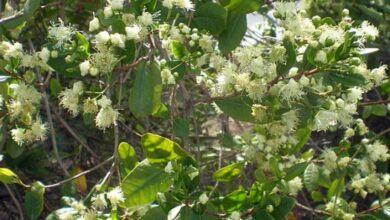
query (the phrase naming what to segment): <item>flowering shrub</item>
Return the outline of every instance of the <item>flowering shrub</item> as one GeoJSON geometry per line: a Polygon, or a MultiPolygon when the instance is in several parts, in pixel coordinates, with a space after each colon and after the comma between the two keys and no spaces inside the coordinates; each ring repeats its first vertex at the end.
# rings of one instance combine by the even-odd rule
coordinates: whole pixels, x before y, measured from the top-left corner
{"type": "MultiPolygon", "coordinates": [[[[364,61],[369,50],[364,46],[379,37],[379,30],[368,21],[354,23],[346,9],[336,21],[329,17],[309,16],[292,2],[264,2],[254,0],[208,1],[193,2],[189,0],[136,1],[113,0],[102,3],[101,8],[93,12],[86,26],[69,24],[66,19],[55,18],[40,29],[46,35],[28,36],[30,26],[7,19],[0,20],[3,36],[0,46],[0,86],[2,142],[5,168],[0,168],[0,180],[5,184],[18,184],[26,189],[23,207],[14,199],[20,212],[32,220],[42,216],[45,195],[53,188],[62,187],[62,204],[46,215],[46,219],[293,219],[389,219],[390,174],[387,169],[390,156],[383,137],[386,132],[376,134],[366,126],[358,111],[360,106],[369,104],[362,101],[363,95],[387,81],[387,65],[382,65],[369,69],[364,61]],[[261,33],[261,43],[241,46],[247,27],[246,14],[260,10],[272,13],[272,30],[261,33]],[[63,180],[45,178],[23,166],[33,155],[44,156],[52,163],[58,164],[63,180]],[[86,175],[100,170],[105,172],[87,183],[86,175]],[[322,137],[327,141],[313,143],[322,137]],[[88,167],[84,172],[78,164],[88,167]],[[74,146],[66,149],[67,142],[74,146]]],[[[45,9],[38,1],[28,1],[16,18],[26,19],[45,9]]],[[[40,166],[41,172],[47,172],[50,165],[40,166]]],[[[7,191],[15,198],[11,189],[6,185],[7,191]]]]}

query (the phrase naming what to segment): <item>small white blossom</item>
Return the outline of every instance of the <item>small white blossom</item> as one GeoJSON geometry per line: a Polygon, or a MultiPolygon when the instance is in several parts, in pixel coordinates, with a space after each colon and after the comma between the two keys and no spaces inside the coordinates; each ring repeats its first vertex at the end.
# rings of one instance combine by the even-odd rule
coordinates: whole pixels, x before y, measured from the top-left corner
{"type": "Polygon", "coordinates": [[[115,188],[111,190],[111,191],[107,193],[107,197],[109,200],[111,204],[111,205],[116,206],[120,203],[124,202],[124,198],[123,193],[120,187],[115,187],[115,188]]]}
{"type": "Polygon", "coordinates": [[[295,177],[295,178],[291,180],[287,183],[288,187],[289,194],[295,196],[296,196],[298,192],[302,189],[303,186],[302,181],[300,177],[295,177]]]}
{"type": "Polygon", "coordinates": [[[91,32],[99,29],[100,27],[99,19],[96,17],[95,17],[90,21],[89,26],[89,31],[91,32]]]}
{"type": "Polygon", "coordinates": [[[207,203],[209,199],[209,198],[206,193],[202,193],[200,197],[199,198],[199,202],[204,205],[207,204],[207,203]]]}
{"type": "Polygon", "coordinates": [[[65,26],[63,21],[60,19],[59,18],[59,23],[51,25],[48,30],[48,37],[56,41],[55,48],[59,48],[63,46],[64,46],[64,44],[70,41],[71,41],[72,37],[75,32],[75,30],[74,28],[69,26],[65,26]]]}
{"type": "Polygon", "coordinates": [[[50,52],[47,47],[44,47],[39,53],[39,58],[45,63],[47,63],[50,57],[50,52]]]}
{"type": "Polygon", "coordinates": [[[144,11],[141,16],[138,17],[138,21],[142,24],[146,26],[152,25],[153,23],[153,18],[152,14],[151,14],[148,12],[144,11]]]}
{"type": "Polygon", "coordinates": [[[123,9],[124,1],[125,0],[111,0],[110,4],[112,9],[116,10],[120,10],[123,9]]]}
{"type": "Polygon", "coordinates": [[[314,120],[315,124],[314,129],[318,131],[324,131],[328,130],[331,127],[336,125],[338,116],[334,111],[324,110],[320,110],[316,115],[314,120]]]}
{"type": "Polygon", "coordinates": [[[103,193],[99,194],[98,194],[91,199],[93,206],[99,210],[102,210],[106,208],[107,207],[107,203],[105,198],[105,194],[103,193]]]}
{"type": "Polygon", "coordinates": [[[314,60],[319,63],[326,64],[328,62],[327,57],[327,55],[325,51],[321,50],[319,51],[318,51],[316,55],[314,60]]]}
{"type": "Polygon", "coordinates": [[[104,17],[107,18],[111,17],[113,13],[112,8],[111,6],[106,6],[104,9],[104,17]]]}
{"type": "Polygon", "coordinates": [[[106,43],[110,40],[110,36],[108,32],[106,31],[101,31],[103,32],[99,32],[95,37],[96,43],[100,45],[102,45],[106,43]]]}
{"type": "Polygon", "coordinates": [[[89,72],[90,66],[90,62],[87,60],[79,64],[79,68],[82,76],[86,76],[89,72]]]}
{"type": "Polygon", "coordinates": [[[118,33],[116,33],[111,35],[110,36],[110,40],[112,44],[121,48],[124,48],[125,47],[124,38],[126,38],[122,35],[118,33]]]}
{"type": "Polygon", "coordinates": [[[132,40],[138,40],[140,39],[140,35],[139,34],[141,30],[141,29],[138,25],[134,25],[130,27],[127,27],[125,28],[127,39],[132,40]]]}
{"type": "Polygon", "coordinates": [[[95,119],[96,125],[98,128],[104,130],[109,127],[117,121],[119,114],[120,113],[116,110],[115,110],[110,106],[102,108],[101,108],[97,115],[95,119]]]}
{"type": "Polygon", "coordinates": [[[379,161],[385,161],[389,159],[390,158],[390,154],[388,152],[388,148],[387,146],[382,144],[378,141],[376,141],[372,144],[370,144],[366,145],[366,150],[368,154],[370,159],[374,162],[379,161]]]}
{"type": "Polygon", "coordinates": [[[12,129],[11,132],[12,139],[19,145],[22,145],[25,141],[25,129],[21,128],[15,128],[17,129],[12,129]]]}

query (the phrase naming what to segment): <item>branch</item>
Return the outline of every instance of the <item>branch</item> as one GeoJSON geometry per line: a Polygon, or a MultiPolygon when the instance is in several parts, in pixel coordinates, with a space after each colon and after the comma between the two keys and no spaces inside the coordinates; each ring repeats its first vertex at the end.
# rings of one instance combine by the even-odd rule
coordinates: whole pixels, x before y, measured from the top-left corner
{"type": "Polygon", "coordinates": [[[149,56],[144,56],[142,57],[141,57],[134,61],[133,63],[118,67],[113,70],[116,72],[126,72],[131,69],[135,68],[137,65],[143,61],[148,60],[149,58],[149,56]]]}
{"type": "Polygon", "coordinates": [[[111,156],[111,157],[107,159],[101,163],[92,168],[77,174],[69,178],[53,184],[43,186],[46,188],[50,188],[57,187],[61,185],[71,181],[87,174],[92,172],[93,171],[98,169],[103,166],[107,163],[114,159],[114,156],[111,156]]]}
{"type": "MultiPolygon", "coordinates": [[[[36,69],[36,73],[38,77],[38,79],[41,84],[41,92],[43,96],[45,110],[46,110],[47,119],[49,124],[51,137],[52,146],[56,159],[66,176],[69,176],[69,172],[66,169],[59,155],[58,149],[57,146],[56,137],[53,122],[51,112],[49,101],[45,90],[43,78],[38,69],[36,69]]],[[[35,49],[31,39],[27,39],[31,50],[35,53],[35,49]]]]}
{"type": "Polygon", "coordinates": [[[371,101],[359,103],[358,102],[358,106],[363,107],[361,106],[366,106],[380,104],[386,104],[390,103],[390,100],[379,100],[375,101],[371,101]]]}
{"type": "Polygon", "coordinates": [[[99,158],[96,154],[92,149],[91,147],[90,147],[83,141],[81,139],[73,130],[66,121],[62,118],[57,110],[52,105],[52,110],[54,114],[59,121],[67,130],[72,137],[84,147],[85,147],[88,152],[96,159],[100,159],[99,158]]]}
{"type": "Polygon", "coordinates": [[[6,189],[10,195],[17,208],[20,215],[20,220],[24,220],[23,212],[20,204],[16,198],[12,191],[7,184],[4,184],[4,185],[6,189]]]}

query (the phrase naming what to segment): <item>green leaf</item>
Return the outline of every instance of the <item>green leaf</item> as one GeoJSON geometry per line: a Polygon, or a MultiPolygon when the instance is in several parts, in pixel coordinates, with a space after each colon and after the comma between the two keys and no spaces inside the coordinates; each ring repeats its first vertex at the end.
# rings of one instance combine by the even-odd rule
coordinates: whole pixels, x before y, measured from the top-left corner
{"type": "Polygon", "coordinates": [[[185,138],[188,137],[190,130],[189,131],[189,126],[188,121],[183,119],[178,118],[173,121],[173,131],[175,135],[181,138],[185,138]]]}
{"type": "Polygon", "coordinates": [[[304,172],[303,181],[306,188],[310,191],[314,190],[316,186],[316,183],[319,177],[319,170],[316,164],[312,163],[310,163],[306,168],[304,172]]]}
{"type": "Polygon", "coordinates": [[[25,196],[25,200],[23,204],[23,210],[28,219],[33,220],[38,219],[43,210],[44,200],[44,188],[42,184],[38,182],[35,182],[32,186],[30,191],[27,192],[25,196]]]}
{"type": "Polygon", "coordinates": [[[142,216],[141,220],[154,220],[158,219],[159,220],[163,220],[167,219],[167,217],[164,211],[159,205],[148,210],[144,216],[142,216]]]}
{"type": "Polygon", "coordinates": [[[290,152],[293,153],[295,153],[299,151],[310,139],[312,133],[312,129],[311,129],[308,127],[303,127],[305,128],[301,128],[296,131],[296,134],[298,142],[294,147],[293,146],[290,152]]]}
{"type": "Polygon", "coordinates": [[[292,197],[282,196],[281,199],[280,203],[276,208],[275,206],[273,213],[272,211],[272,216],[277,220],[284,220],[287,216],[292,210],[295,205],[295,199],[291,198],[292,197]]]}
{"type": "Polygon", "coordinates": [[[276,219],[265,210],[263,209],[256,209],[253,214],[252,217],[256,220],[274,220],[276,219]]]}
{"type": "Polygon", "coordinates": [[[186,56],[189,53],[181,42],[177,41],[172,41],[170,47],[173,54],[176,59],[180,60],[186,56]]]}
{"type": "Polygon", "coordinates": [[[166,192],[172,184],[172,177],[162,169],[150,165],[145,161],[137,165],[125,178],[122,183],[122,188],[125,198],[125,205],[129,208],[138,206],[145,205],[154,201],[158,192],[166,192]]]}
{"type": "Polygon", "coordinates": [[[0,168],[0,182],[4,183],[4,184],[21,183],[20,179],[19,178],[14,172],[9,169],[5,168],[0,168]]]}
{"type": "Polygon", "coordinates": [[[340,179],[335,179],[332,183],[328,191],[328,192],[327,196],[329,200],[330,199],[335,196],[340,196],[344,187],[344,178],[338,178],[340,179]]]}
{"type": "Polygon", "coordinates": [[[289,168],[285,170],[286,174],[285,178],[283,178],[287,181],[289,181],[300,175],[304,173],[305,170],[308,165],[308,163],[306,162],[301,162],[303,163],[296,164],[289,168]]]}
{"type": "Polygon", "coordinates": [[[222,204],[225,210],[229,212],[233,212],[234,211],[239,210],[244,206],[247,201],[247,195],[245,191],[243,190],[237,190],[229,194],[222,200],[222,204]]]}
{"type": "Polygon", "coordinates": [[[82,55],[82,57],[87,58],[89,54],[89,42],[85,36],[81,33],[80,32],[76,32],[75,37],[76,37],[77,45],[81,50],[77,50],[84,53],[82,55]]]}
{"type": "Polygon", "coordinates": [[[53,97],[58,97],[58,96],[61,92],[62,91],[62,87],[59,81],[60,80],[55,79],[51,79],[50,82],[50,92],[53,97]]]}
{"type": "Polygon", "coordinates": [[[220,100],[215,101],[215,102],[220,109],[229,116],[233,118],[242,121],[248,122],[252,122],[256,121],[252,114],[252,102],[248,97],[240,96],[233,96],[235,97],[230,97],[220,100]]]}
{"type": "Polygon", "coordinates": [[[167,138],[151,133],[146,133],[148,134],[143,135],[141,139],[141,145],[144,152],[146,158],[152,163],[165,163],[174,160],[183,159],[190,156],[176,143],[167,138]]]}
{"type": "Polygon", "coordinates": [[[334,72],[330,73],[326,73],[326,77],[332,81],[336,83],[340,83],[342,85],[346,87],[350,87],[361,86],[366,85],[368,82],[363,76],[359,74],[347,73],[339,73],[334,72]]]}
{"type": "Polygon", "coordinates": [[[138,162],[135,150],[134,149],[131,145],[125,142],[123,142],[119,144],[118,149],[118,153],[120,160],[120,165],[123,175],[125,175],[129,173],[138,163],[138,162]]]}
{"type": "Polygon", "coordinates": [[[243,163],[233,163],[233,164],[226,166],[216,171],[213,175],[214,180],[221,182],[229,182],[240,176],[243,167],[243,163]]]}
{"type": "Polygon", "coordinates": [[[27,1],[24,6],[24,10],[23,11],[25,18],[27,18],[33,15],[36,10],[40,7],[40,0],[27,0],[27,1]]]}
{"type": "Polygon", "coordinates": [[[230,0],[229,4],[225,6],[229,11],[231,11],[242,14],[246,14],[257,11],[260,9],[261,4],[263,4],[263,1],[261,0],[230,0]]]}
{"type": "Polygon", "coordinates": [[[215,35],[219,34],[224,30],[226,26],[227,16],[227,12],[223,7],[218,4],[212,2],[208,2],[204,4],[203,4],[195,10],[193,21],[194,22],[194,26],[201,30],[206,30],[215,35]]]}
{"type": "Polygon", "coordinates": [[[158,110],[161,104],[162,87],[162,83],[160,71],[158,64],[153,61],[147,63],[145,62],[140,64],[137,69],[135,82],[130,92],[129,101],[129,107],[131,111],[136,117],[141,118],[145,117],[153,113],[158,110]]]}
{"type": "Polygon", "coordinates": [[[373,105],[371,106],[372,110],[371,110],[373,115],[380,116],[386,116],[387,114],[387,107],[384,105],[373,105]]]}
{"type": "Polygon", "coordinates": [[[361,11],[372,19],[376,20],[377,22],[381,22],[385,21],[384,18],[383,13],[382,13],[371,7],[368,7],[364,5],[358,4],[356,4],[356,8],[357,6],[361,11]]]}
{"type": "Polygon", "coordinates": [[[218,36],[219,47],[222,52],[227,53],[233,50],[238,46],[239,46],[244,36],[247,29],[247,24],[246,15],[244,15],[236,13],[229,13],[227,21],[227,26],[225,30],[218,36]]]}

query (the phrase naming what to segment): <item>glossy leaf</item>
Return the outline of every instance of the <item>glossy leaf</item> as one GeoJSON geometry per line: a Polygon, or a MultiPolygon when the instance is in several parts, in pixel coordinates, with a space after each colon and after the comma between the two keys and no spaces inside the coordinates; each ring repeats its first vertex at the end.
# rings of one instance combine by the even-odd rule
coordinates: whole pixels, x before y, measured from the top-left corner
{"type": "Polygon", "coordinates": [[[146,133],[148,134],[143,135],[141,139],[141,145],[144,152],[146,158],[152,163],[165,163],[170,161],[179,159],[183,159],[189,156],[178,144],[174,142],[167,138],[151,133],[146,133]]]}
{"type": "Polygon", "coordinates": [[[215,102],[220,109],[226,114],[231,117],[240,121],[250,122],[254,122],[256,120],[255,119],[252,114],[252,103],[250,99],[246,97],[242,96],[233,96],[235,97],[230,97],[220,100],[215,101],[215,102]]]}
{"type": "Polygon", "coordinates": [[[226,166],[216,171],[213,175],[214,180],[221,182],[229,182],[240,176],[243,166],[243,164],[241,163],[233,163],[233,164],[226,166]]]}
{"type": "Polygon", "coordinates": [[[136,117],[141,118],[145,117],[152,114],[159,109],[161,103],[162,87],[162,82],[161,77],[160,70],[156,62],[141,63],[137,69],[135,82],[130,92],[129,102],[129,106],[131,111],[136,117]]]}
{"type": "Polygon", "coordinates": [[[121,142],[118,147],[118,153],[120,160],[120,165],[122,174],[125,175],[128,173],[137,165],[138,161],[135,150],[134,149],[131,145],[125,142],[121,142]]]}
{"type": "Polygon", "coordinates": [[[125,198],[125,205],[129,208],[138,206],[145,205],[154,201],[158,192],[166,192],[172,183],[172,177],[162,169],[148,164],[144,161],[137,165],[124,179],[122,183],[122,188],[125,198]]]}
{"type": "Polygon", "coordinates": [[[5,168],[0,168],[0,182],[4,183],[5,184],[20,183],[20,179],[19,178],[14,172],[9,169],[5,168]]]}
{"type": "Polygon", "coordinates": [[[227,11],[223,7],[218,4],[211,2],[207,2],[196,9],[193,20],[195,27],[196,27],[201,30],[203,29],[208,31],[211,33],[216,35],[220,33],[224,30],[226,26],[227,16],[227,11]]]}
{"type": "Polygon", "coordinates": [[[244,36],[247,29],[247,22],[246,15],[244,15],[236,13],[229,13],[227,21],[227,26],[225,30],[218,36],[219,47],[222,52],[227,53],[233,50],[238,46],[239,46],[244,36]]]}

